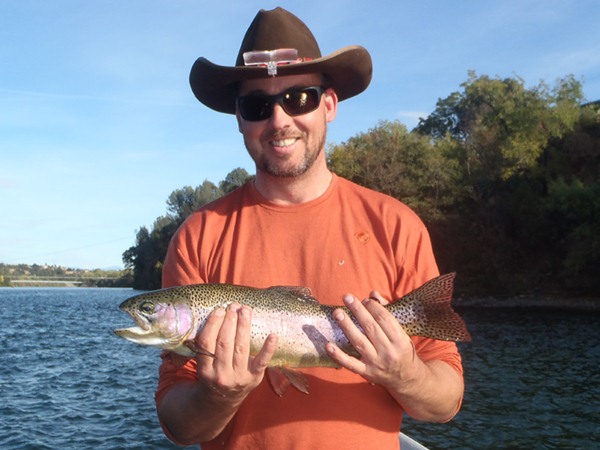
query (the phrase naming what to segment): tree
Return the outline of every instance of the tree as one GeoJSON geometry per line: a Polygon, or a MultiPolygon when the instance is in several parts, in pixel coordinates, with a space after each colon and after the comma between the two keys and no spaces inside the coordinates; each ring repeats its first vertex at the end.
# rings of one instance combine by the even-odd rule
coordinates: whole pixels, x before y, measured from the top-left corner
{"type": "Polygon", "coordinates": [[[223,191],[212,182],[205,180],[203,183],[195,188],[188,186],[173,191],[169,196],[167,202],[167,209],[169,217],[173,219],[176,223],[180,224],[194,211],[200,207],[218,198],[223,195],[223,191]]]}
{"type": "MultiPolygon", "coordinates": [[[[563,269],[575,239],[559,238],[560,218],[565,213],[552,198],[558,191],[553,187],[561,179],[572,179],[577,155],[584,151],[589,162],[594,146],[587,135],[582,134],[582,86],[571,76],[560,79],[552,89],[543,82],[528,89],[522,79],[478,77],[471,71],[468,81],[461,85],[463,89],[438,102],[436,109],[430,116],[420,121],[417,131],[428,137],[436,146],[442,143],[448,150],[446,154],[458,163],[462,188],[461,200],[454,205],[454,217],[444,223],[436,238],[438,243],[451,230],[454,245],[447,246],[442,257],[463,268],[463,276],[487,280],[494,291],[530,289],[530,285],[566,282],[566,277],[575,274],[563,269]]],[[[569,236],[573,230],[571,223],[564,232],[569,236]]],[[[590,259],[580,253],[577,261],[590,259]]],[[[590,236],[580,231],[578,236],[590,236]]]]}
{"type": "Polygon", "coordinates": [[[159,232],[157,221],[151,234],[145,226],[139,229],[136,235],[136,245],[131,247],[123,253],[122,258],[126,268],[133,269],[133,289],[158,289],[161,285],[162,263],[164,260],[159,232]]]}
{"type": "Polygon", "coordinates": [[[429,117],[420,120],[417,131],[437,142],[449,136],[456,144],[454,149],[468,187],[467,193],[477,202],[487,202],[494,196],[500,184],[512,176],[522,174],[535,168],[548,143],[553,139],[559,139],[572,130],[579,117],[582,94],[581,84],[571,76],[558,80],[556,88],[550,89],[544,82],[532,88],[526,88],[521,78],[492,79],[486,76],[477,77],[475,72],[470,72],[468,81],[462,84],[463,91],[453,93],[444,100],[439,100],[435,110],[429,117]]]}
{"type": "Polygon", "coordinates": [[[440,215],[442,209],[450,203],[453,196],[453,185],[455,180],[454,163],[445,157],[443,146],[434,147],[427,138],[415,133],[408,132],[405,126],[398,122],[382,121],[375,128],[351,138],[345,143],[330,146],[328,150],[328,164],[333,171],[359,184],[400,199],[428,218],[434,218],[440,215]]]}
{"type": "Polygon", "coordinates": [[[246,170],[242,168],[237,168],[232,171],[228,173],[225,179],[219,183],[219,187],[225,194],[230,192],[241,186],[250,180],[254,178],[254,176],[248,174],[246,170]]]}
{"type": "Polygon", "coordinates": [[[156,219],[150,232],[144,225],[139,229],[136,235],[136,244],[124,252],[122,257],[125,267],[133,270],[133,285],[135,289],[159,289],[161,285],[162,269],[169,242],[179,226],[184,222],[187,217],[200,207],[217,199],[225,193],[240,186],[251,178],[244,169],[238,168],[229,173],[226,178],[218,186],[207,180],[195,188],[188,186],[172,191],[167,200],[167,214],[156,219]]]}

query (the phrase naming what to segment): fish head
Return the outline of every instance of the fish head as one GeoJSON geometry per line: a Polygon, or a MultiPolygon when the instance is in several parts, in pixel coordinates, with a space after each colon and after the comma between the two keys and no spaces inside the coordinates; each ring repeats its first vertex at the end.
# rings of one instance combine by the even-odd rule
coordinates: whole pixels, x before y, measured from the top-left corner
{"type": "Polygon", "coordinates": [[[171,295],[163,295],[161,290],[132,297],[124,301],[119,308],[128,314],[134,319],[136,326],[122,329],[118,329],[114,331],[116,335],[139,344],[151,346],[176,352],[185,356],[194,355],[184,343],[195,336],[196,325],[192,311],[188,303],[183,296],[171,295]]]}

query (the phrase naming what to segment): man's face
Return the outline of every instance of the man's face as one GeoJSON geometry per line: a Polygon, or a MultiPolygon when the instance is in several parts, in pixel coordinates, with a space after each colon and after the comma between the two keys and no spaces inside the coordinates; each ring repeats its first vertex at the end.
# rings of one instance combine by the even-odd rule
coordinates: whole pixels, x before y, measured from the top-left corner
{"type": "MultiPolygon", "coordinates": [[[[337,111],[337,97],[332,89],[328,89],[321,97],[319,107],[310,113],[297,116],[289,116],[280,105],[275,105],[271,117],[261,121],[247,121],[241,117],[239,111],[236,113],[240,132],[242,133],[247,150],[255,162],[257,170],[271,176],[288,178],[301,176],[307,173],[316,161],[325,165],[325,154],[324,149],[326,138],[327,123],[334,119],[337,111]]],[[[310,74],[243,81],[239,92],[240,96],[257,93],[271,95],[279,94],[290,89],[322,85],[321,75],[310,74]]]]}

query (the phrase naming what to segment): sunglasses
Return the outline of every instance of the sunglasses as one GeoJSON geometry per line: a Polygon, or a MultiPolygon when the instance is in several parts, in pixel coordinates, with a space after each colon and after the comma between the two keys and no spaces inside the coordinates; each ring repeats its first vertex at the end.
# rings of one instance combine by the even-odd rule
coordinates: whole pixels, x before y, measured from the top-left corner
{"type": "Polygon", "coordinates": [[[309,113],[317,109],[320,103],[321,96],[325,92],[325,88],[318,86],[291,89],[277,95],[269,95],[256,93],[238,97],[237,100],[237,106],[242,118],[248,121],[260,121],[268,119],[272,116],[275,104],[279,104],[286,113],[291,116],[297,116],[309,113]]]}

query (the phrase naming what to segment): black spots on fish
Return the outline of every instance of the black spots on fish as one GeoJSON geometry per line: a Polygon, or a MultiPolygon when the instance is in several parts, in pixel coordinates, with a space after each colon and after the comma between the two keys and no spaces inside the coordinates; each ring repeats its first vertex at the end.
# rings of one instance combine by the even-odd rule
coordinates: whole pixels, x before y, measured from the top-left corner
{"type": "Polygon", "coordinates": [[[300,300],[317,301],[312,296],[312,292],[310,288],[301,286],[273,286],[266,289],[266,291],[271,291],[275,292],[279,294],[287,295],[291,295],[298,298],[300,300]]]}
{"type": "Polygon", "coordinates": [[[449,273],[435,278],[429,281],[420,287],[409,293],[406,297],[416,298],[424,304],[440,304],[449,303],[452,297],[454,280],[456,275],[455,273],[449,273]]]}

